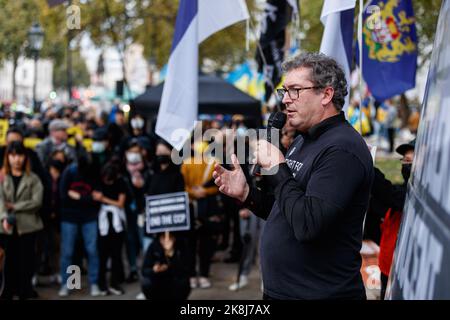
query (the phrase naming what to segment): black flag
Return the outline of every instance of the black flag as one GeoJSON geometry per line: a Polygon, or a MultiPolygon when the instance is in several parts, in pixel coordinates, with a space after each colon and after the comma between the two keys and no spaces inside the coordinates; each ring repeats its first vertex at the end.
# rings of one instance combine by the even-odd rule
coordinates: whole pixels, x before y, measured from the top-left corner
{"type": "Polygon", "coordinates": [[[267,0],[264,11],[264,16],[261,22],[261,27],[260,48],[257,49],[256,58],[258,66],[258,71],[263,73],[265,78],[265,101],[268,101],[275,88],[281,80],[281,64],[284,58],[284,52],[286,28],[291,19],[293,11],[298,12],[296,2],[291,0],[267,0]],[[261,48],[265,59],[263,59],[260,53],[261,48]]]}

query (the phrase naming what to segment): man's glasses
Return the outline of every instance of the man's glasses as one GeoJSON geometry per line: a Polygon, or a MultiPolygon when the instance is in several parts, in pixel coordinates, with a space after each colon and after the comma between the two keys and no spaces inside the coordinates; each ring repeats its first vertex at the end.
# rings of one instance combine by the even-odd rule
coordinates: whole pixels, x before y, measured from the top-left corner
{"type": "Polygon", "coordinates": [[[322,87],[316,86],[310,86],[312,87],[294,88],[288,88],[290,89],[282,88],[276,90],[276,91],[279,98],[281,100],[283,99],[286,92],[287,92],[289,97],[291,100],[295,100],[298,99],[300,91],[310,89],[319,89],[322,87]]]}

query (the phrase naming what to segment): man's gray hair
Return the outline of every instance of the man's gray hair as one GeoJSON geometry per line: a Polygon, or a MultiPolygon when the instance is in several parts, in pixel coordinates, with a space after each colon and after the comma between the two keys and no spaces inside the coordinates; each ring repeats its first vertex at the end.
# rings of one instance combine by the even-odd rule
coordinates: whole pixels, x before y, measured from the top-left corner
{"type": "Polygon", "coordinates": [[[343,69],[338,64],[335,60],[322,53],[301,53],[301,54],[294,56],[283,62],[282,67],[283,72],[286,73],[295,69],[302,68],[309,68],[311,71],[311,80],[315,86],[322,88],[329,86],[334,89],[334,93],[332,101],[337,110],[342,110],[345,102],[345,97],[348,93],[347,87],[347,83],[343,69]]]}

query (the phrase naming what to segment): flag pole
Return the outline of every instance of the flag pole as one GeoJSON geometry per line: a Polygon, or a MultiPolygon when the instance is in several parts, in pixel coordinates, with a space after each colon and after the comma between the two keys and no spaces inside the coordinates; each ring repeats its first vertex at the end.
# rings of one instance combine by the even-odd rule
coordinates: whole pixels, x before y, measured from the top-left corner
{"type": "MultiPolygon", "coordinates": [[[[252,21],[250,16],[248,20],[249,22],[250,30],[253,35],[254,38],[257,39],[256,43],[257,47],[257,51],[258,50],[261,57],[262,61],[264,67],[267,66],[267,62],[264,55],[262,47],[258,38],[255,31],[255,27],[252,21]]],[[[275,91],[275,86],[272,81],[273,80],[269,78],[265,79],[271,88],[272,92],[273,95],[275,91]]],[[[276,111],[280,111],[279,105],[280,104],[276,103],[276,111]]],[[[278,98],[275,93],[275,99],[276,97],[278,103],[278,98]]]]}
{"type": "Polygon", "coordinates": [[[363,135],[362,122],[362,113],[363,91],[363,72],[362,74],[363,66],[363,45],[362,40],[363,36],[362,32],[363,24],[362,18],[363,20],[363,0],[359,0],[359,11],[358,28],[358,32],[359,54],[359,69],[360,73],[359,78],[359,91],[360,95],[359,110],[359,121],[360,125],[359,127],[361,136],[363,135]]]}

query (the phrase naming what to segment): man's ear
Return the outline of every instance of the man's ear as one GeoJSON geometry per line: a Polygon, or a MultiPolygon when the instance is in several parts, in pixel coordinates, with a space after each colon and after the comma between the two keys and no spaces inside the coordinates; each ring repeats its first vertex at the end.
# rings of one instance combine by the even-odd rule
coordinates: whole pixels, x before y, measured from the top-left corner
{"type": "Polygon", "coordinates": [[[322,104],[324,107],[330,103],[331,102],[334,95],[334,90],[333,88],[328,86],[323,91],[323,95],[322,104]]]}

